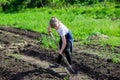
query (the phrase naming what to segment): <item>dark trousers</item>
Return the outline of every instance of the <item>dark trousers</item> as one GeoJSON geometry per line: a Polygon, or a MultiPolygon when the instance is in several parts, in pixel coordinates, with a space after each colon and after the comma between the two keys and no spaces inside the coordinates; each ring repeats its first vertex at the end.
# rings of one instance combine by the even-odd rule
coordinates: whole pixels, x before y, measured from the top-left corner
{"type": "MultiPolygon", "coordinates": [[[[62,54],[65,53],[65,55],[70,65],[71,65],[71,61],[72,63],[71,59],[72,47],[72,42],[71,41],[67,41],[66,47],[65,48],[62,54]]],[[[62,57],[59,53],[57,60],[57,63],[60,64],[62,59],[62,57]]],[[[60,40],[59,44],[60,46],[60,50],[62,46],[62,41],[60,40]]]]}

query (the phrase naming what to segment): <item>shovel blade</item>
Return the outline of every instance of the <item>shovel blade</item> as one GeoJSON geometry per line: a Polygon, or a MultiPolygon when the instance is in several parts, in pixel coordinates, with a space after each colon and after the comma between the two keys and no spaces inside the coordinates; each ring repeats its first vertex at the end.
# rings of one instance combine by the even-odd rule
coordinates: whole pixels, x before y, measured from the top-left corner
{"type": "Polygon", "coordinates": [[[78,74],[78,70],[77,67],[75,65],[71,65],[71,68],[70,67],[67,67],[65,69],[68,74],[75,74],[76,75],[78,74]],[[72,68],[72,69],[71,69],[72,68]]]}

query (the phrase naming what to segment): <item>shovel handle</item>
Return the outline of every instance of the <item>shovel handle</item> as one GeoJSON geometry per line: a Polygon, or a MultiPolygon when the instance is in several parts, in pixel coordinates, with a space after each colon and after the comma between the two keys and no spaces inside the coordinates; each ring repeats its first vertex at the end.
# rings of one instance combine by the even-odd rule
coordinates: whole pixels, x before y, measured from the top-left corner
{"type": "Polygon", "coordinates": [[[55,38],[51,32],[50,31],[50,36],[51,36],[58,49],[59,49],[59,46],[55,39],[55,38]]]}
{"type": "Polygon", "coordinates": [[[73,72],[75,72],[72,67],[69,63],[66,58],[62,53],[61,55],[68,66],[73,72]]]}

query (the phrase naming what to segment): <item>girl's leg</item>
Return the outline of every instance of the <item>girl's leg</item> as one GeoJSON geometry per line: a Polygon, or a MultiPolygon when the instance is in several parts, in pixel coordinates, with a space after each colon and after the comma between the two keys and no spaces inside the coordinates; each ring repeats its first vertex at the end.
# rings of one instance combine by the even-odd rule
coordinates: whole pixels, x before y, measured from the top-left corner
{"type": "Polygon", "coordinates": [[[71,60],[71,54],[70,50],[65,50],[65,54],[68,61],[71,66],[72,61],[71,60]]]}
{"type": "Polygon", "coordinates": [[[66,47],[64,51],[67,59],[70,65],[71,65],[72,61],[71,60],[71,55],[72,49],[71,51],[72,45],[73,44],[69,41],[68,40],[66,47]]]}

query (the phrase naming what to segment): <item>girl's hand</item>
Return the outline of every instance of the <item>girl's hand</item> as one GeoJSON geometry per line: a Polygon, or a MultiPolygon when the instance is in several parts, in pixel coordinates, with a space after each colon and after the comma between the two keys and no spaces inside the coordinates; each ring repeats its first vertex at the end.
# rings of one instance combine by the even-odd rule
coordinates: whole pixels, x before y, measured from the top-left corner
{"type": "Polygon", "coordinates": [[[60,50],[57,52],[60,54],[62,54],[62,51],[60,50]]]}

